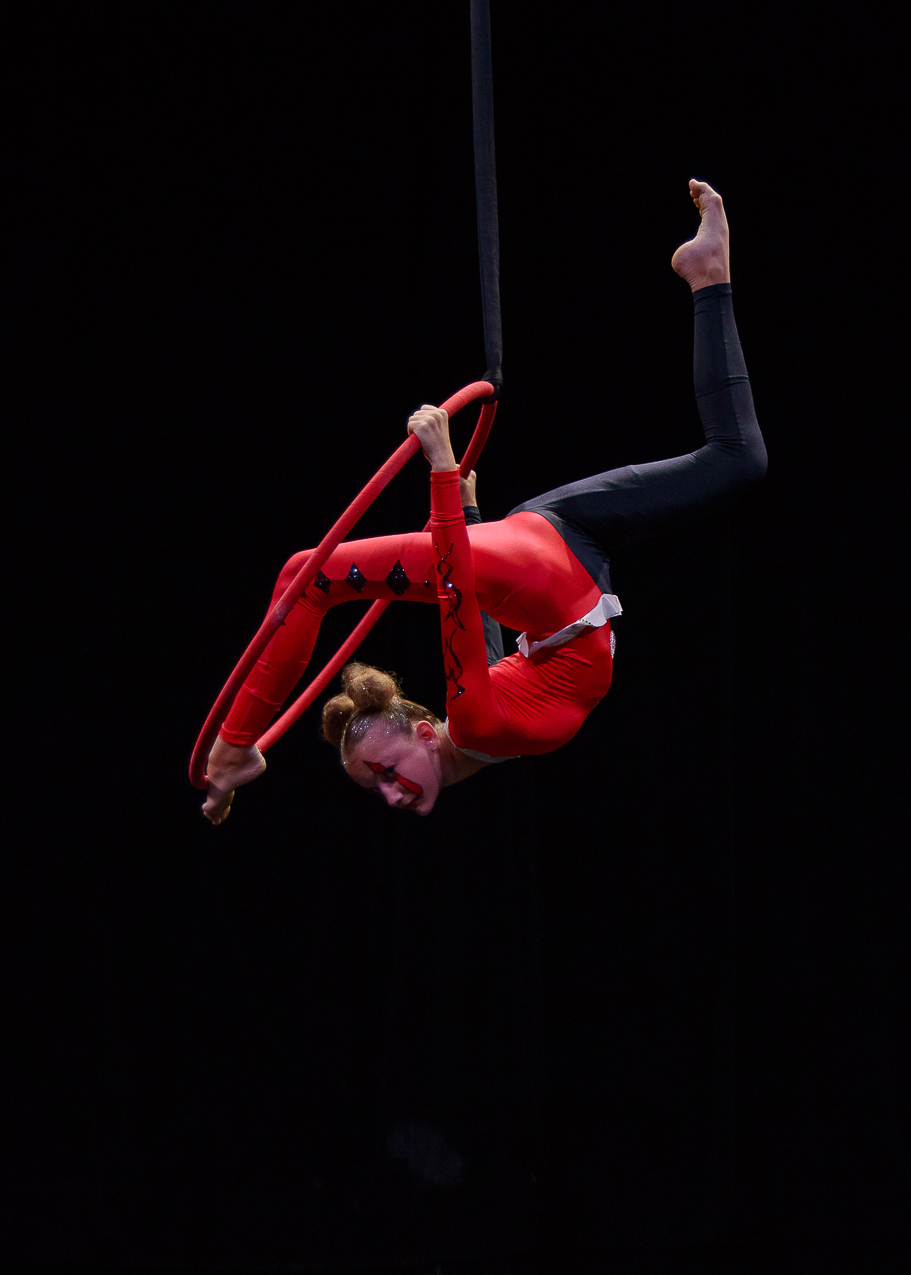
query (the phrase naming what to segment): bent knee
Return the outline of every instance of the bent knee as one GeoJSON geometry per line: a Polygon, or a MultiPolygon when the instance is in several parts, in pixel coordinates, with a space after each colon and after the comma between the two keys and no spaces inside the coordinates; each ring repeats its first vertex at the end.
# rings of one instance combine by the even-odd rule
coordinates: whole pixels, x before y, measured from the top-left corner
{"type": "Polygon", "coordinates": [[[760,481],[768,474],[768,459],[766,447],[761,435],[759,438],[750,442],[743,450],[741,467],[744,482],[750,484],[760,481]]]}

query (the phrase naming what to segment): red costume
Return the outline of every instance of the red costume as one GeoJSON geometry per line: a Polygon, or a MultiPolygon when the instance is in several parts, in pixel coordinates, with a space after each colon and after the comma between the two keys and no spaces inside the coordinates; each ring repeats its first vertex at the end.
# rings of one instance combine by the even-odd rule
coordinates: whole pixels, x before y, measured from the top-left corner
{"type": "MultiPolygon", "coordinates": [[[[695,294],[694,387],[706,445],[680,457],[607,471],[546,493],[512,511],[503,521],[465,526],[457,471],[431,474],[431,532],[348,542],[339,546],[287,618],[242,688],[220,733],[227,742],[243,746],[256,743],[307,667],[321,619],[328,607],[352,599],[403,598],[440,604],[449,732],[456,746],[495,758],[551,752],[570,740],[610,686],[612,665],[610,617],[621,610],[610,591],[607,555],[623,544],[695,517],[765,475],[767,461],[734,319],[729,283],[700,288],[695,294]],[[508,627],[527,632],[521,650],[488,668],[481,610],[508,627]],[[552,634],[553,644],[535,647],[552,634]]],[[[306,555],[298,555],[287,564],[277,584],[273,603],[291,582],[306,555]]]]}
{"type": "MultiPolygon", "coordinates": [[[[449,732],[456,745],[499,757],[551,752],[571,739],[610,686],[612,665],[609,621],[562,645],[508,656],[488,669],[481,610],[511,629],[527,631],[529,643],[545,637],[578,620],[598,602],[602,592],[549,521],[535,512],[516,513],[501,521],[466,526],[461,503],[458,470],[431,474],[431,531],[345,542],[329,558],[316,580],[298,602],[239,692],[219,735],[227,742],[243,746],[257,742],[306,669],[323,615],[329,607],[351,600],[386,598],[440,603],[449,732]]],[[[279,577],[272,601],[273,606],[302,564],[306,553],[293,556],[279,577]]]]}

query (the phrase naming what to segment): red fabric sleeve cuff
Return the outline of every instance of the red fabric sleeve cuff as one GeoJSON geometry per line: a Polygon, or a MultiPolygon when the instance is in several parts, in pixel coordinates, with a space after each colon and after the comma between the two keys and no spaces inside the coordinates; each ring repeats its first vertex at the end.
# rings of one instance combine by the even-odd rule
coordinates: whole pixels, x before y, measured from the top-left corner
{"type": "Polygon", "coordinates": [[[433,524],[440,526],[453,525],[464,521],[464,514],[461,502],[460,477],[458,468],[448,471],[431,471],[431,512],[433,524]]]}

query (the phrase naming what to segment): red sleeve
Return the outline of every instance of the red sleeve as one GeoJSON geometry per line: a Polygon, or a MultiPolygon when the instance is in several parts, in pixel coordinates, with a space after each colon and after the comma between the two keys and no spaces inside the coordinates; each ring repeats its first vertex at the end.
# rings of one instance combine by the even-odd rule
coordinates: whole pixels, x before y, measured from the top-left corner
{"type": "Polygon", "coordinates": [[[480,608],[477,601],[474,568],[461,500],[458,470],[431,473],[431,529],[437,576],[437,594],[440,606],[443,659],[447,688],[447,712],[453,739],[467,747],[501,714],[494,695],[488,669],[485,638],[480,608]]]}

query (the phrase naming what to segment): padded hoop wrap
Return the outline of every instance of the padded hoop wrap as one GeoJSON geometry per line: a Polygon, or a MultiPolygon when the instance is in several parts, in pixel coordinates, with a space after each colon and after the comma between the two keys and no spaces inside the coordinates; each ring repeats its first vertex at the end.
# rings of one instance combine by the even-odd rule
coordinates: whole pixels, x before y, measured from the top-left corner
{"type": "MultiPolygon", "coordinates": [[[[268,615],[226,683],[208,716],[193,751],[189,773],[191,784],[204,791],[207,786],[205,767],[209,753],[228,710],[247,676],[298,599],[313,581],[324,563],[395,475],[420,448],[419,440],[412,434],[392,455],[362,490],[313,552],[268,615]]],[[[340,649],[291,707],[273,724],[256,744],[264,753],[306,709],[347,661],[389,605],[389,600],[375,602],[340,649]]],[[[474,467],[486,441],[496,412],[496,401],[482,405],[477,426],[459,467],[462,476],[467,476],[474,467]]],[[[477,381],[466,386],[440,405],[450,418],[472,401],[488,398],[496,389],[489,381],[477,381]]]]}

